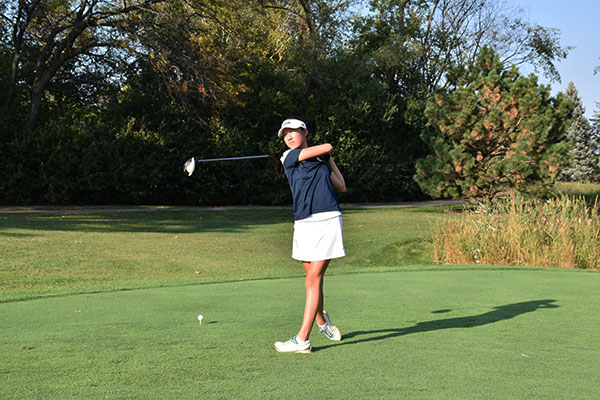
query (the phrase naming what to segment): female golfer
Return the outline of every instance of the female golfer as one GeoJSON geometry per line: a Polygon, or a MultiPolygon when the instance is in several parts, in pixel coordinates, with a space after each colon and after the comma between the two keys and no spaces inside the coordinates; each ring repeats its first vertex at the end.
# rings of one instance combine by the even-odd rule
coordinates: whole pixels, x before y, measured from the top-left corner
{"type": "Polygon", "coordinates": [[[346,191],[344,178],[328,153],[333,149],[329,143],[309,147],[307,140],[308,133],[305,123],[296,119],[287,119],[282,124],[277,136],[283,139],[288,149],[281,156],[280,171],[283,170],[289,182],[293,198],[294,220],[294,231],[292,257],[303,262],[306,275],[305,279],[306,295],[304,314],[300,329],[296,335],[287,341],[274,343],[278,352],[310,353],[311,347],[309,337],[315,318],[321,330],[329,339],[338,341],[342,339],[339,329],[332,324],[326,312],[323,311],[323,277],[331,259],[345,256],[342,235],[341,211],[334,190],[341,192],[346,191]]]}

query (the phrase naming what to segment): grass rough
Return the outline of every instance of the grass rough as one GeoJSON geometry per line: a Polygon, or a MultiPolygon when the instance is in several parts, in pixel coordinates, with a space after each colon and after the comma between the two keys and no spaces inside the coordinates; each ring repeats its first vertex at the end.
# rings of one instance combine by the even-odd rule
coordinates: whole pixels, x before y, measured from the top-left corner
{"type": "Polygon", "coordinates": [[[516,195],[491,203],[481,203],[473,210],[467,210],[454,218],[447,218],[439,222],[433,235],[435,262],[453,264],[522,265],[541,267],[600,269],[600,216],[597,203],[590,205],[582,198],[563,195],[559,197],[544,200],[526,199],[516,195]]]}

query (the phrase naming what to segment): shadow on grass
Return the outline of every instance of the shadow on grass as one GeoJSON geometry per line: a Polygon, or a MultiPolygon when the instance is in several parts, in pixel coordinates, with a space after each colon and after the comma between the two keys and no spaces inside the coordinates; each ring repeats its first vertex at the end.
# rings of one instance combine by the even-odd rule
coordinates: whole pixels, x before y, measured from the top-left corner
{"type": "MultiPolygon", "coordinates": [[[[313,347],[313,351],[319,351],[330,347],[384,340],[411,334],[427,332],[447,329],[464,328],[470,328],[490,324],[509,319],[544,308],[558,308],[558,305],[553,304],[556,300],[547,299],[509,304],[496,307],[491,311],[481,314],[470,316],[442,319],[420,322],[413,326],[402,328],[396,328],[365,331],[356,331],[345,334],[342,342],[316,348],[313,347]]],[[[435,313],[448,312],[452,310],[440,310],[435,313]]]]}
{"type": "MultiPolygon", "coordinates": [[[[210,232],[228,233],[244,231],[251,227],[293,222],[291,211],[287,209],[225,209],[221,211],[201,210],[181,211],[159,210],[150,210],[143,212],[134,209],[130,212],[120,210],[101,212],[90,211],[73,213],[68,212],[19,214],[7,214],[0,218],[0,235],[17,238],[25,234],[14,231],[21,230],[32,232],[41,231],[111,232],[175,233],[180,234],[187,233],[210,232]]],[[[34,236],[34,232],[27,235],[34,236]]]]}

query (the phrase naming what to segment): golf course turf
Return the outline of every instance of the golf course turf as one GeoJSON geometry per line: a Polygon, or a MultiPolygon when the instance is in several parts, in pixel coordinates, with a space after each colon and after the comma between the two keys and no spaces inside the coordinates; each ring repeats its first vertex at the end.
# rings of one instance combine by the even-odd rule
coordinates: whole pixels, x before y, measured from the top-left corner
{"type": "MultiPolygon", "coordinates": [[[[285,260],[280,271],[271,271],[272,265],[255,276],[241,274],[242,255],[231,254],[235,271],[218,282],[215,277],[181,277],[179,286],[171,275],[163,288],[152,279],[129,285],[131,270],[152,260],[141,255],[139,263],[126,262],[118,242],[134,233],[142,242],[167,241],[177,255],[165,255],[152,244],[159,261],[172,256],[171,268],[199,268],[198,264],[175,260],[188,254],[173,244],[175,234],[192,246],[219,240],[232,247],[237,235],[240,248],[249,247],[248,229],[261,240],[284,244],[283,255],[289,252],[286,222],[277,214],[268,226],[254,224],[248,219],[240,229],[230,229],[227,219],[251,218],[256,211],[220,216],[222,230],[184,229],[189,215],[175,216],[175,212],[122,217],[119,224],[107,217],[76,216],[61,229],[60,221],[46,217],[11,217],[3,221],[1,233],[11,241],[12,253],[43,265],[43,258],[34,258],[23,241],[43,242],[51,265],[66,265],[59,250],[73,247],[67,258],[98,241],[114,244],[113,264],[128,267],[124,273],[105,271],[107,286],[102,287],[100,278],[88,286],[64,284],[53,293],[49,276],[37,278],[44,283],[32,289],[36,296],[27,297],[27,287],[4,279],[11,292],[0,305],[0,399],[100,398],[119,399],[251,399],[332,399],[591,399],[599,397],[600,276],[593,271],[481,266],[437,266],[414,259],[423,248],[415,242],[417,226],[424,226],[436,211],[382,210],[344,214],[349,260],[334,263],[325,280],[325,308],[344,336],[342,342],[330,342],[314,328],[312,334],[313,352],[308,355],[276,353],[272,343],[287,339],[298,331],[304,303],[304,290],[301,265],[285,260]],[[360,245],[382,228],[386,237],[394,227],[399,230],[395,239],[383,239],[375,246],[360,245]],[[405,232],[386,220],[403,219],[405,232]],[[44,226],[31,227],[26,221],[45,219],[44,226]],[[86,225],[95,217],[98,225],[86,225]],[[197,315],[205,315],[201,326],[197,315]],[[364,225],[374,220],[374,228],[364,225]]],[[[209,266],[214,264],[205,258],[221,249],[218,245],[202,255],[209,266]]],[[[3,269],[13,268],[18,262],[4,260],[3,269]]],[[[88,269],[102,261],[98,258],[87,262],[88,269]]],[[[86,255],[100,254],[100,250],[87,248],[86,255]]],[[[276,245],[268,256],[280,256],[276,245]]],[[[247,268],[259,268],[253,260],[247,268]]]]}

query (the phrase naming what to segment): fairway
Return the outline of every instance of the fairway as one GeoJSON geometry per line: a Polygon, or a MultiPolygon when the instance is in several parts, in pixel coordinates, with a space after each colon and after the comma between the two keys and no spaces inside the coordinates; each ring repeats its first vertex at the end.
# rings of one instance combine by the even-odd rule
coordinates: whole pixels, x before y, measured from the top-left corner
{"type": "Polygon", "coordinates": [[[330,342],[313,328],[313,354],[305,355],[276,353],[272,343],[295,334],[302,311],[304,291],[302,278],[243,281],[77,295],[0,303],[0,399],[62,399],[66,398],[139,399],[366,399],[598,399],[600,309],[599,274],[587,271],[450,267],[441,269],[335,275],[326,278],[326,308],[344,336],[343,342],[330,342]],[[206,316],[202,326],[198,325],[197,314],[206,316]]]}

